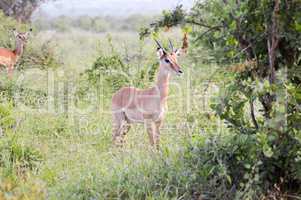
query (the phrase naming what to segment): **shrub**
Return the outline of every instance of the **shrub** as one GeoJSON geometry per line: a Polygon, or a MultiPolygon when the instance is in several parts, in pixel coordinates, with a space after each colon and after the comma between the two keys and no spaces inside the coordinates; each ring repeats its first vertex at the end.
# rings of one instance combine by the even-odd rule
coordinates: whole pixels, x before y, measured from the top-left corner
{"type": "Polygon", "coordinates": [[[10,80],[6,77],[4,77],[0,82],[0,102],[11,102],[11,107],[15,106],[16,104],[21,102],[25,105],[29,107],[35,107],[33,108],[39,107],[43,105],[47,102],[47,92],[46,92],[41,89],[33,89],[29,87],[25,84],[18,84],[18,82],[14,80],[10,80]]]}
{"type": "MultiPolygon", "coordinates": [[[[157,69],[158,64],[153,62],[137,67],[137,71],[133,71],[135,68],[135,66],[130,66],[130,63],[126,63],[117,53],[113,53],[116,55],[110,56],[101,56],[96,60],[91,69],[87,70],[84,74],[88,75],[88,80],[92,85],[97,86],[105,86],[104,88],[112,92],[116,91],[122,87],[126,86],[145,87],[149,85],[149,83],[153,82],[157,69]]],[[[78,93],[83,93],[83,91],[86,91],[87,87],[85,87],[78,93]]]]}
{"type": "MultiPolygon", "coordinates": [[[[283,139],[283,144],[277,147],[272,143],[276,138],[278,134],[271,134],[268,138],[265,133],[258,134],[254,135],[234,134],[228,134],[221,136],[213,136],[207,137],[196,135],[193,140],[188,146],[185,157],[186,167],[191,174],[189,175],[196,178],[191,183],[191,192],[200,190],[210,194],[209,199],[219,199],[226,196],[230,199],[259,199],[269,194],[267,191],[275,192],[278,188],[286,191],[290,194],[300,194],[300,189],[298,186],[301,180],[299,172],[301,167],[300,156],[297,149],[301,149],[301,145],[293,146],[293,139],[283,139]],[[281,156],[280,150],[286,151],[287,159],[281,156]],[[279,182],[278,177],[282,177],[283,182],[279,182]],[[291,148],[285,148],[289,143],[291,148]],[[281,173],[277,176],[273,175],[276,173],[281,173]],[[285,172],[280,169],[286,168],[285,172]],[[270,184],[278,183],[274,185],[270,184]]],[[[277,198],[283,197],[284,193],[279,193],[277,198]]]]}
{"type": "Polygon", "coordinates": [[[16,181],[10,178],[4,177],[0,177],[0,199],[6,200],[7,199],[22,200],[24,199],[35,200],[39,199],[40,200],[46,199],[46,195],[43,186],[40,182],[36,180],[32,180],[20,181],[16,181]]]}
{"type": "Polygon", "coordinates": [[[100,83],[100,81],[104,81],[103,85],[109,86],[114,91],[118,90],[121,86],[125,86],[123,85],[129,84],[129,74],[128,70],[129,70],[128,66],[124,64],[119,56],[115,55],[113,56],[100,56],[95,62],[92,67],[92,69],[87,70],[86,73],[88,75],[88,79],[92,84],[96,85],[100,83]]]}
{"type": "Polygon", "coordinates": [[[59,67],[61,63],[59,59],[55,54],[55,44],[50,40],[46,40],[46,41],[41,38],[38,38],[36,35],[36,38],[32,38],[32,36],[29,40],[29,44],[27,45],[23,55],[18,64],[18,69],[21,70],[25,70],[31,68],[35,68],[43,70],[51,69],[55,69],[59,67]]]}
{"type": "Polygon", "coordinates": [[[0,103],[0,128],[3,135],[3,130],[4,132],[4,133],[10,129],[15,125],[16,121],[12,114],[12,111],[13,107],[11,103],[7,103],[3,104],[0,103]]]}
{"type": "Polygon", "coordinates": [[[0,165],[1,173],[3,173],[5,177],[6,176],[10,176],[14,177],[15,175],[20,176],[25,176],[28,171],[30,171],[34,172],[38,170],[39,166],[43,159],[41,153],[35,149],[31,148],[32,147],[25,146],[19,143],[17,137],[15,136],[5,136],[7,137],[1,139],[0,142],[0,165]]]}

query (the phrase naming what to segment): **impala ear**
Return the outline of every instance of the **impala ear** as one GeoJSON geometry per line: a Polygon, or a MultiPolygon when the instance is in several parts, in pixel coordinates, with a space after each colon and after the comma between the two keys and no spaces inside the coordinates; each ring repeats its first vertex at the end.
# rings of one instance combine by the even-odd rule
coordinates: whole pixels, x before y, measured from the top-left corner
{"type": "Polygon", "coordinates": [[[177,56],[181,56],[182,55],[187,54],[188,46],[189,46],[188,39],[188,35],[186,32],[184,35],[182,47],[181,48],[176,50],[175,53],[177,56]]]}
{"type": "Polygon", "coordinates": [[[166,55],[165,51],[161,48],[158,48],[157,51],[157,55],[159,59],[160,59],[164,58],[162,57],[166,55]]]}
{"type": "Polygon", "coordinates": [[[177,57],[182,56],[186,54],[187,54],[187,49],[185,49],[179,48],[181,49],[177,49],[175,52],[175,53],[177,57]]]}
{"type": "Polygon", "coordinates": [[[181,56],[182,52],[181,54],[181,49],[176,49],[175,52],[176,56],[181,56]]]}
{"type": "Polygon", "coordinates": [[[18,34],[19,34],[14,27],[13,32],[13,33],[16,38],[18,34]]]}
{"type": "Polygon", "coordinates": [[[25,37],[28,38],[33,30],[32,29],[31,27],[27,33],[26,31],[25,37]]]}

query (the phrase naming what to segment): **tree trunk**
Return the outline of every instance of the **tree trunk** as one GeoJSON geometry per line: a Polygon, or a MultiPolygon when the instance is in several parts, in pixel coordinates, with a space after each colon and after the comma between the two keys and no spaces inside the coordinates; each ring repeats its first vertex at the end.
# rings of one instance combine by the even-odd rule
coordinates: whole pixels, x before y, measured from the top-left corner
{"type": "MultiPolygon", "coordinates": [[[[279,24],[278,17],[280,2],[280,0],[275,0],[274,5],[274,10],[272,16],[272,21],[271,25],[268,26],[268,36],[267,40],[268,54],[269,63],[268,68],[268,77],[270,85],[275,84],[276,78],[275,70],[276,66],[276,54],[278,49],[279,39],[279,30],[278,26],[279,24]]],[[[261,98],[261,102],[264,108],[264,113],[265,111],[264,117],[268,118],[272,117],[270,115],[272,108],[272,104],[275,100],[276,96],[273,94],[267,93],[261,98]]]]}
{"type": "Polygon", "coordinates": [[[254,101],[252,100],[249,101],[250,106],[251,118],[255,128],[258,129],[259,127],[255,116],[254,101]]]}
{"type": "Polygon", "coordinates": [[[30,21],[31,16],[33,13],[37,8],[39,6],[40,0],[30,0],[32,1],[26,0],[1,0],[0,3],[0,9],[3,11],[5,15],[15,18],[18,22],[22,22],[22,23],[30,21]]]}
{"type": "Polygon", "coordinates": [[[280,0],[275,0],[274,10],[272,18],[272,24],[269,28],[269,36],[267,41],[269,60],[269,78],[270,84],[274,84],[276,79],[275,74],[275,67],[276,53],[278,46],[279,42],[278,17],[280,0]]]}

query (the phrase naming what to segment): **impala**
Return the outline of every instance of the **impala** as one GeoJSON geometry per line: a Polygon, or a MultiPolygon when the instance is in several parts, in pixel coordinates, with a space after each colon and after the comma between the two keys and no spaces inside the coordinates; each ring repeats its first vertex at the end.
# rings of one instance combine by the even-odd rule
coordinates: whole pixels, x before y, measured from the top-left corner
{"type": "MultiPolygon", "coordinates": [[[[24,50],[24,48],[29,36],[29,32],[21,33],[15,30],[13,31],[15,38],[16,43],[15,48],[15,50],[11,50],[4,48],[0,48],[0,65],[6,67],[8,74],[8,75],[11,79],[15,65],[18,60],[22,55],[24,50]]],[[[31,28],[30,31],[32,31],[31,28]]]]}
{"type": "Polygon", "coordinates": [[[116,144],[123,144],[125,135],[126,135],[130,128],[130,124],[137,123],[144,123],[149,136],[149,139],[152,146],[159,147],[160,127],[165,116],[170,77],[173,74],[180,75],[183,73],[177,59],[179,55],[187,52],[188,44],[187,34],[185,33],[181,49],[174,49],[170,39],[169,41],[171,52],[167,52],[157,40],[155,40],[158,46],[157,53],[159,61],[159,68],[157,76],[157,80],[154,87],[147,89],[139,89],[132,87],[124,87],[114,94],[112,98],[112,103],[113,141],[116,144]]]}

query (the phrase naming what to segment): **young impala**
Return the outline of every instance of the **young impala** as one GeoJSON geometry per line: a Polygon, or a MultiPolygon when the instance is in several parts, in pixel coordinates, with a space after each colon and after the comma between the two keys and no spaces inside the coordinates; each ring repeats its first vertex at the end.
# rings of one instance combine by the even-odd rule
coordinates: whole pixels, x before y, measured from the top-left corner
{"type": "Polygon", "coordinates": [[[11,50],[4,48],[0,48],[0,67],[1,65],[5,67],[6,67],[9,77],[11,78],[13,73],[14,67],[19,58],[22,56],[24,48],[29,36],[29,32],[21,33],[20,33],[15,30],[14,29],[15,42],[16,40],[15,50],[11,50]]]}
{"type": "Polygon", "coordinates": [[[158,48],[157,52],[159,60],[159,68],[157,76],[157,80],[155,86],[151,88],[142,90],[132,87],[125,87],[121,89],[113,95],[112,100],[113,133],[113,143],[124,143],[124,137],[129,130],[131,123],[145,123],[146,128],[148,133],[150,142],[152,146],[156,145],[158,147],[159,143],[160,129],[164,117],[168,94],[170,76],[173,74],[181,75],[183,73],[181,68],[178,63],[177,59],[179,55],[187,52],[188,44],[187,35],[185,34],[183,41],[183,45],[181,49],[174,50],[171,41],[169,41],[172,52],[170,53],[166,51],[158,41],[156,41],[158,48]]]}

